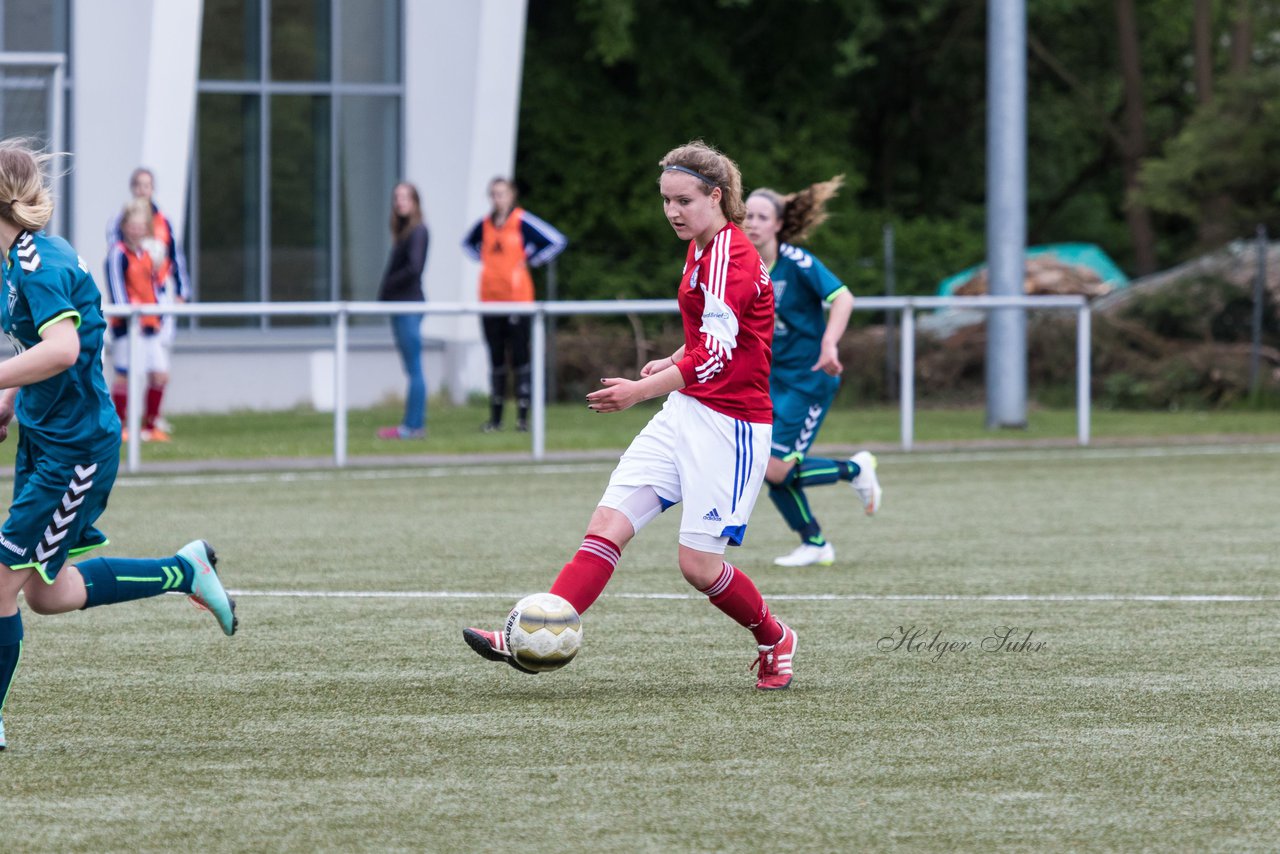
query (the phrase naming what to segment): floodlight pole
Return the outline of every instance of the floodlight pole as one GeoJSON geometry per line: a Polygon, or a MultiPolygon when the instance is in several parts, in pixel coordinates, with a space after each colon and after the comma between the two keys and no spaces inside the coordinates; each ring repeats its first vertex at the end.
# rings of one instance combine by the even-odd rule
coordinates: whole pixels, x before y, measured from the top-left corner
{"type": "Polygon", "coordinates": [[[1266,266],[1268,247],[1267,231],[1265,225],[1258,224],[1256,234],[1257,267],[1254,283],[1251,322],[1251,343],[1248,370],[1248,388],[1251,396],[1256,396],[1259,388],[1260,366],[1260,355],[1262,336],[1263,305],[1265,300],[1266,266]]]}
{"type": "MultiPolygon", "coordinates": [[[[988,0],[987,155],[987,258],[989,293],[994,296],[1021,296],[1024,292],[1026,225],[1026,17],[1025,0],[988,0]]],[[[989,429],[1027,426],[1027,361],[1026,316],[1024,308],[993,309],[988,315],[985,376],[987,402],[986,425],[989,429]]]]}

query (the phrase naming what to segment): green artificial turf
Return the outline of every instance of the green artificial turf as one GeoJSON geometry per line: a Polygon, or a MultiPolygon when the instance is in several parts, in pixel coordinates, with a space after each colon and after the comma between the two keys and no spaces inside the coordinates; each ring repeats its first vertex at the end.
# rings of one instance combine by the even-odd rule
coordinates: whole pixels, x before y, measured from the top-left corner
{"type": "MultiPolygon", "coordinates": [[[[793,688],[763,695],[753,689],[751,637],[684,584],[675,563],[678,508],[657,519],[627,550],[605,595],[584,615],[584,650],[564,671],[531,677],[476,657],[459,638],[464,625],[496,626],[519,595],[545,589],[576,546],[609,472],[608,464],[416,466],[377,470],[122,477],[103,522],[113,555],[165,555],[196,535],[217,546],[226,583],[239,594],[240,632],[229,640],[178,595],[47,618],[24,609],[27,649],[4,714],[11,749],[0,755],[4,851],[737,851],[1274,850],[1280,802],[1280,633],[1275,501],[1280,448],[1213,445],[1146,450],[1111,448],[880,455],[885,507],[868,520],[845,484],[812,490],[811,501],[838,553],[836,566],[783,571],[770,563],[794,544],[766,497],[757,506],[745,546],[730,553],[800,636],[793,688]],[[1043,647],[992,651],[1003,626],[1043,647]]],[[[177,435],[201,432],[192,420],[177,435]]]]}

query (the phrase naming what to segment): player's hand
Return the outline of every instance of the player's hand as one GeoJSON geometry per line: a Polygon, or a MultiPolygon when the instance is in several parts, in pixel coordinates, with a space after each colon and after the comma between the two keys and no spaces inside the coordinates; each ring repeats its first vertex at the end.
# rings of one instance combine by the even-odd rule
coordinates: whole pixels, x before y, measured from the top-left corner
{"type": "Polygon", "coordinates": [[[14,413],[12,403],[6,402],[0,402],[0,443],[6,440],[9,432],[8,427],[13,417],[14,413]]]}
{"type": "Polygon", "coordinates": [[[815,371],[821,370],[832,376],[839,376],[843,370],[843,366],[839,358],[837,346],[834,342],[828,342],[824,340],[821,345],[820,357],[818,361],[810,370],[815,371]]]}
{"type": "Polygon", "coordinates": [[[647,377],[666,369],[674,364],[673,360],[669,357],[650,361],[641,369],[640,373],[641,377],[647,377]]]}
{"type": "Polygon", "coordinates": [[[615,378],[603,378],[600,382],[606,387],[587,394],[588,408],[596,412],[618,412],[626,409],[643,399],[637,387],[639,383],[628,379],[613,377],[615,378]]]}

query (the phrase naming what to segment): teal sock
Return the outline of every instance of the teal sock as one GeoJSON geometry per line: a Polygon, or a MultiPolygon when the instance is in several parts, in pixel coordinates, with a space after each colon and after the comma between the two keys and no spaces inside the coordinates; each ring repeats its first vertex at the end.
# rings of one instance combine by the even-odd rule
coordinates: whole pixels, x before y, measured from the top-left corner
{"type": "Polygon", "coordinates": [[[813,515],[805,493],[799,485],[794,468],[792,474],[780,485],[769,484],[769,496],[790,528],[799,534],[803,542],[815,545],[823,545],[827,542],[821,532],[821,527],[813,515]]]}
{"type": "Polygon", "coordinates": [[[147,598],[170,592],[191,593],[194,574],[186,562],[176,556],[154,559],[96,558],[76,564],[84,580],[87,595],[85,608],[147,598]]]}
{"type": "Polygon", "coordinates": [[[840,481],[852,481],[860,472],[860,466],[848,460],[838,460],[809,458],[800,463],[797,479],[802,486],[806,487],[830,484],[840,481]]]}
{"type": "Polygon", "coordinates": [[[5,617],[0,617],[0,714],[2,714],[12,679],[16,671],[22,651],[23,643],[23,629],[20,613],[5,617]]]}

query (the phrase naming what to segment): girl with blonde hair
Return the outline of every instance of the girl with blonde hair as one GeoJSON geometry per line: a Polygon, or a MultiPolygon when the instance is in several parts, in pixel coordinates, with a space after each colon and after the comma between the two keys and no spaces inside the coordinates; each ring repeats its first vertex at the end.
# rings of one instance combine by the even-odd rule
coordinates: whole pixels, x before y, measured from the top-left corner
{"type": "Polygon", "coordinates": [[[50,158],[21,140],[0,141],[0,244],[4,250],[5,299],[0,300],[0,325],[19,353],[0,364],[0,442],[6,439],[14,417],[20,423],[12,502],[0,532],[0,751],[6,747],[3,710],[23,646],[23,627],[18,605],[19,591],[34,614],[55,614],[180,591],[214,615],[222,631],[229,636],[237,629],[234,605],[220,581],[213,549],[204,540],[194,540],[169,556],[156,559],[96,558],[68,563],[108,541],[95,524],[105,509],[120,461],[121,428],[102,373],[104,321],[99,290],[82,259],[64,239],[43,232],[54,210],[45,169],[50,158]]]}

